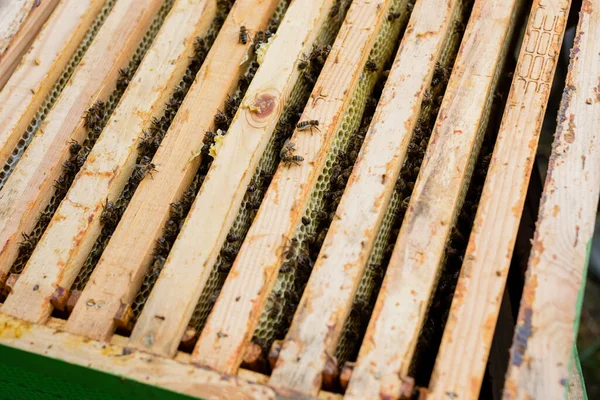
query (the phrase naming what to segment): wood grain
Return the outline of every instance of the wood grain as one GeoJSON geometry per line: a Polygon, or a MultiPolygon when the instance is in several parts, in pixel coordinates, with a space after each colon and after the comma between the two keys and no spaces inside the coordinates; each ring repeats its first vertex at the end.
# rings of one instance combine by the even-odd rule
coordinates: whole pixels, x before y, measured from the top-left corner
{"type": "Polygon", "coordinates": [[[330,355],[334,354],[343,325],[349,313],[356,289],[365,267],[405,156],[407,147],[420,110],[420,105],[438,60],[458,2],[428,1],[416,4],[377,108],[357,162],[321,250],[285,341],[270,381],[271,385],[288,387],[312,393],[319,389],[323,370],[330,355]],[[414,65],[420,65],[416,71],[414,65]]]}
{"type": "Polygon", "coordinates": [[[361,380],[360,384],[351,381],[350,392],[354,391],[354,385],[366,386],[356,398],[376,398],[381,394],[393,397],[399,395],[401,379],[407,374],[443,259],[445,246],[466,190],[486,125],[489,106],[508,46],[519,1],[494,1],[480,0],[475,2],[426,153],[385,277],[360,350],[355,371],[361,380]]]}
{"type": "MultiPolygon", "coordinates": [[[[52,310],[49,298],[57,286],[69,289],[100,232],[100,215],[107,198],[113,202],[125,185],[134,167],[136,160],[138,142],[143,130],[149,127],[152,117],[159,117],[174,88],[180,81],[193,53],[196,36],[203,36],[215,16],[215,0],[178,0],[172,8],[100,137],[96,143],[33,253],[24,271],[2,308],[2,312],[34,322],[44,322],[52,310]]],[[[160,4],[149,3],[148,10],[160,4]]],[[[132,4],[132,8],[142,8],[137,4],[132,4]]],[[[87,298],[80,298],[87,304],[87,298]]]]}
{"type": "Polygon", "coordinates": [[[504,290],[536,150],[569,12],[570,0],[536,0],[533,4],[527,28],[494,151],[474,222],[452,305],[429,387],[429,394],[442,397],[446,393],[454,393],[460,398],[477,398],[485,370],[504,290]],[[466,351],[470,354],[468,361],[461,357],[466,351]]]}
{"type": "Polygon", "coordinates": [[[571,368],[570,361],[576,335],[588,260],[600,192],[600,96],[598,86],[600,75],[600,61],[597,44],[600,39],[600,1],[583,1],[564,92],[558,116],[558,125],[547,174],[515,333],[504,392],[504,399],[549,398],[564,398],[567,392],[571,368]]]}
{"type": "MultiPolygon", "coordinates": [[[[315,265],[303,299],[298,310],[311,309],[311,313],[297,314],[301,317],[294,321],[286,340],[308,344],[301,346],[304,352],[298,363],[284,360],[299,370],[314,369],[315,359],[334,353],[338,336],[352,301],[356,280],[361,277],[367,262],[406,154],[406,150],[419,114],[423,98],[452,27],[452,21],[459,1],[427,0],[416,4],[387,81],[357,162],[315,265]],[[332,321],[336,329],[335,333],[321,332],[317,327],[326,325],[317,321],[332,321]],[[331,282],[345,282],[334,290],[324,288],[331,282]],[[309,330],[300,328],[309,325],[313,327],[309,330]]],[[[364,369],[355,367],[347,397],[364,398],[369,391],[369,386],[364,384],[364,369]]],[[[278,369],[272,374],[277,377],[278,369]]]]}
{"type": "Polygon", "coordinates": [[[36,0],[26,0],[18,1],[11,0],[0,2],[0,60],[8,49],[14,37],[16,36],[20,29],[26,22],[29,15],[35,7],[36,0]]]}
{"type": "Polygon", "coordinates": [[[274,390],[262,385],[252,383],[240,378],[222,375],[210,370],[137,351],[114,344],[90,340],[80,336],[58,331],[51,328],[26,322],[0,314],[0,345],[7,346],[64,361],[69,363],[115,375],[199,398],[217,399],[266,400],[286,399],[277,395],[274,390]]]}
{"type": "MultiPolygon", "coordinates": [[[[136,6],[121,3],[115,6],[97,34],[92,46],[88,50],[70,79],[70,83],[66,86],[13,172],[0,192],[0,276],[9,271],[18,254],[21,232],[31,232],[41,211],[46,207],[54,192],[53,183],[63,172],[62,166],[69,156],[69,141],[74,140],[81,142],[86,134],[82,118],[89,107],[98,100],[106,100],[113,90],[121,68],[125,68],[163,1],[160,0],[144,0],[136,6]],[[114,46],[116,36],[120,45],[114,46]]],[[[23,130],[30,120],[26,118],[17,123],[23,124],[23,130]]],[[[85,10],[80,10],[81,15],[88,15],[85,10]]],[[[71,43],[75,47],[78,43],[71,43]]]]}
{"type": "MultiPolygon", "coordinates": [[[[296,0],[290,6],[236,114],[196,199],[153,289],[150,311],[158,315],[172,318],[180,338],[197,302],[221,247],[236,215],[250,179],[279,118],[284,103],[299,76],[296,64],[302,53],[308,52],[327,16],[332,1],[296,0]],[[260,105],[261,100],[269,105],[263,114],[253,111],[255,102],[260,105]]],[[[156,339],[149,330],[142,339],[151,342],[156,339]]],[[[169,342],[168,345],[172,352],[176,342],[169,342]]]]}
{"type": "Polygon", "coordinates": [[[26,130],[31,121],[75,52],[104,3],[104,0],[67,0],[60,3],[46,25],[44,26],[17,68],[12,75],[4,61],[0,61],[0,140],[0,165],[4,165],[9,157],[15,146],[26,130]]]}
{"type": "MultiPolygon", "coordinates": [[[[55,9],[60,0],[38,0],[33,6],[24,22],[20,27],[19,31],[12,39],[9,45],[4,51],[0,50],[0,90],[2,89],[13,72],[20,62],[23,56],[27,51],[38,33],[55,9]]],[[[0,13],[2,13],[2,6],[0,6],[0,13]]]]}
{"type": "MultiPolygon", "coordinates": [[[[345,113],[350,105],[358,81],[383,21],[389,10],[390,0],[369,2],[355,0],[350,7],[300,120],[319,120],[319,131],[314,133],[309,130],[296,130],[290,140],[296,145],[296,153],[305,159],[300,165],[289,167],[281,163],[266,193],[258,213],[249,231],[193,353],[194,359],[203,364],[216,366],[230,372],[238,369],[244,349],[253,334],[268,297],[272,290],[283,258],[281,249],[287,245],[286,238],[293,237],[323,168],[334,138],[340,127],[345,113]]],[[[271,385],[305,392],[284,377],[286,371],[281,371],[280,376],[271,378],[271,385]]]]}
{"type": "MultiPolygon", "coordinates": [[[[143,278],[151,263],[155,241],[162,234],[164,225],[169,216],[170,203],[177,202],[192,180],[200,162],[199,157],[192,160],[193,149],[201,148],[205,131],[214,130],[213,118],[218,108],[222,110],[226,96],[236,89],[238,76],[245,66],[241,62],[251,47],[250,41],[243,46],[238,39],[241,24],[253,32],[264,29],[279,0],[269,0],[258,4],[253,0],[244,0],[236,2],[203,64],[153,160],[160,170],[153,178],[144,180],[135,193],[82,294],[83,299],[91,298],[104,303],[103,308],[87,307],[84,302],[79,302],[70,317],[66,329],[71,332],[100,340],[107,340],[115,329],[113,319],[121,303],[130,304],[140,288],[143,278]]],[[[151,351],[156,354],[174,354],[181,338],[169,311],[160,310],[166,303],[154,300],[154,307],[146,307],[132,334],[131,346],[151,351]],[[150,331],[154,332],[155,341],[153,346],[147,348],[141,338],[150,331]],[[164,315],[166,319],[157,319],[155,315],[164,315]],[[162,327],[163,335],[158,334],[162,327]],[[173,351],[165,351],[166,347],[173,351]]]]}

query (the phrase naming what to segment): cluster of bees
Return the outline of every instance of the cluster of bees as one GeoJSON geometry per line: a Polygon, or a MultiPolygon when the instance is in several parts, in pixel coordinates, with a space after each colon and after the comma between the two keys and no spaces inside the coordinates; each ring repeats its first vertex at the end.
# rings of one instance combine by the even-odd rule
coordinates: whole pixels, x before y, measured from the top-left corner
{"type": "Polygon", "coordinates": [[[99,136],[106,122],[107,116],[107,104],[102,101],[98,101],[91,107],[87,111],[84,117],[84,126],[88,135],[82,145],[75,141],[72,141],[69,147],[69,158],[63,163],[63,173],[56,181],[54,185],[54,192],[49,202],[39,216],[34,228],[29,234],[23,233],[22,234],[24,240],[20,243],[18,256],[11,268],[11,273],[17,274],[21,273],[28,261],[34,249],[52,218],[61,201],[66,195],[75,177],[87,158],[95,142],[99,136]]]}
{"type": "MultiPolygon", "coordinates": [[[[146,34],[140,45],[132,57],[127,67],[120,69],[115,88],[106,101],[99,100],[88,109],[83,117],[86,136],[82,144],[72,140],[69,146],[69,158],[63,163],[63,173],[55,182],[53,195],[45,208],[40,214],[33,230],[30,234],[22,233],[23,240],[20,245],[19,254],[11,269],[11,273],[20,274],[28,261],[34,249],[51,220],[55,212],[66,195],[76,175],[83,165],[107,122],[110,115],[118,103],[128,85],[130,80],[137,69],[158,30],[150,28],[146,34]]],[[[167,1],[161,8],[152,26],[159,25],[168,13],[174,1],[167,1]]],[[[105,206],[112,210],[114,205],[108,202],[105,206]]]]}
{"type": "MultiPolygon", "coordinates": [[[[289,239],[282,252],[282,263],[275,288],[271,293],[252,340],[266,355],[274,340],[283,338],[286,333],[326,236],[354,165],[373,115],[387,75],[382,72],[383,66],[390,64],[401,28],[400,24],[391,24],[397,17],[392,17],[389,26],[380,33],[378,39],[387,44],[374,46],[374,51],[366,62],[365,71],[361,76],[361,88],[357,88],[357,93],[364,90],[368,93],[366,99],[357,100],[365,106],[364,111],[358,106],[358,115],[344,116],[344,120],[351,118],[350,126],[356,126],[339,133],[339,144],[334,147],[328,157],[332,157],[332,168],[318,178],[325,189],[314,192],[310,201],[309,210],[301,219],[302,225],[295,236],[289,239]]],[[[318,75],[313,77],[310,71],[311,65],[324,61],[332,48],[328,47],[314,47],[308,55],[303,55],[298,62],[298,68],[302,73],[303,81],[309,84],[315,81],[318,75]]],[[[285,141],[280,156],[284,165],[292,165],[302,161],[295,158],[293,142],[285,141]]],[[[298,131],[319,129],[319,120],[306,120],[298,122],[295,127],[298,131]]]]}
{"type": "MultiPolygon", "coordinates": [[[[420,171],[420,166],[424,157],[435,120],[443,98],[443,91],[448,81],[450,71],[437,63],[431,85],[425,96],[422,106],[421,114],[414,129],[412,137],[407,149],[406,159],[394,189],[389,211],[392,223],[389,232],[383,232],[383,251],[381,255],[372,254],[367,265],[348,318],[334,356],[341,368],[345,361],[356,359],[362,339],[370,318],[380,287],[404,218],[416,180],[420,171]],[[370,289],[361,289],[364,285],[370,289]],[[370,282],[362,282],[368,278],[370,282]]],[[[385,70],[383,75],[388,76],[385,70]]]]}
{"type": "MultiPolygon", "coordinates": [[[[293,154],[295,144],[289,140],[296,126],[318,127],[318,121],[311,121],[307,124],[298,123],[299,118],[312,90],[312,86],[303,81],[293,90],[300,95],[291,97],[297,100],[286,103],[284,109],[276,127],[271,140],[248,187],[239,212],[229,233],[205,288],[194,312],[190,325],[197,331],[201,330],[208,316],[239,250],[247,232],[251,225],[273,176],[280,161],[284,164],[302,162],[302,157],[293,154]]],[[[266,41],[276,29],[279,19],[271,20],[269,31],[264,34],[259,32],[254,36],[255,48],[261,45],[256,40],[266,41]]],[[[311,68],[310,75],[318,76],[325,62],[323,56],[313,61],[311,68]]],[[[252,78],[255,70],[251,69],[240,81],[240,89],[244,89],[246,80],[249,74],[252,78]]],[[[325,48],[331,49],[328,45],[314,46],[315,53],[326,54],[319,50],[325,48]]],[[[251,64],[257,64],[254,60],[251,64]]]]}
{"type": "MultiPolygon", "coordinates": [[[[115,4],[117,0],[107,0],[98,14],[66,66],[41,105],[26,130],[8,158],[5,165],[0,171],[0,189],[4,186],[13,169],[23,154],[49,112],[52,108],[81,60],[104,22],[108,16],[110,11],[115,4]]],[[[162,5],[166,8],[171,7],[168,5],[162,5]]],[[[30,236],[25,234],[23,236],[30,236]]]]}
{"type": "MultiPolygon", "coordinates": [[[[160,118],[153,118],[147,131],[143,132],[137,147],[138,152],[135,165],[132,173],[120,195],[114,202],[107,200],[102,212],[100,220],[102,225],[102,230],[74,283],[73,288],[81,291],[85,286],[101,255],[139,184],[147,175],[151,176],[157,170],[152,160],[166,133],[206,56],[215,36],[211,31],[203,38],[196,38],[194,45],[194,53],[182,78],[167,102],[160,118]]],[[[161,243],[157,243],[157,250],[161,243]]],[[[155,253],[155,262],[158,257],[155,253]]]]}

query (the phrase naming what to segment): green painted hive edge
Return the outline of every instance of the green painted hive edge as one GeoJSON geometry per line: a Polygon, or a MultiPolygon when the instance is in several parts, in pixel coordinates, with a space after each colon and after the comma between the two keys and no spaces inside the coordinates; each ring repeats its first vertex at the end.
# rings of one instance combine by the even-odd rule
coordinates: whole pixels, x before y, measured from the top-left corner
{"type": "Polygon", "coordinates": [[[82,399],[81,394],[86,393],[84,398],[93,399],[126,399],[135,398],[172,400],[199,399],[133,380],[125,376],[116,375],[70,363],[64,361],[6,346],[0,344],[0,399],[26,399],[30,398],[41,399],[82,399]],[[42,387],[38,387],[40,383],[45,383],[42,387]]]}

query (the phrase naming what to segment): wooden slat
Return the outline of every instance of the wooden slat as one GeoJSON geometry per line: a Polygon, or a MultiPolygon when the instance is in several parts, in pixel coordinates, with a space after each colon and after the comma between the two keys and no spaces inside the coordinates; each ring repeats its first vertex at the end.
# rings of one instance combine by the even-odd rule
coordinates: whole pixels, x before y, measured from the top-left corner
{"type": "Polygon", "coordinates": [[[10,78],[0,93],[0,165],[4,165],[9,157],[15,146],[26,130],[32,119],[48,95],[53,86],[67,65],[104,3],[104,0],[67,0],[62,1],[34,41],[29,51],[23,58],[21,63],[11,76],[4,68],[4,64],[0,62],[0,89],[3,85],[3,80],[10,78]]]}
{"type": "Polygon", "coordinates": [[[159,346],[153,346],[153,351],[173,351],[181,338],[227,234],[237,213],[244,194],[254,171],[281,114],[283,106],[299,76],[296,64],[303,52],[308,53],[320,29],[326,20],[332,1],[296,0],[289,7],[257,73],[252,81],[214,161],[157,281],[146,306],[144,318],[169,317],[169,324],[159,332],[164,339],[153,337],[153,331],[144,331],[145,335],[141,340],[151,341],[160,340],[159,346]],[[260,114],[254,104],[265,110],[260,114]]]}
{"type": "Polygon", "coordinates": [[[110,374],[115,375],[197,398],[208,399],[283,400],[289,399],[300,400],[341,400],[343,395],[324,391],[319,392],[318,397],[300,396],[296,393],[282,391],[278,392],[264,385],[268,381],[268,376],[241,369],[236,377],[225,375],[189,364],[189,354],[179,352],[175,360],[140,352],[125,346],[127,338],[115,334],[110,343],[92,340],[59,330],[65,320],[50,318],[49,322],[53,327],[36,325],[0,314],[0,346],[6,346],[110,374]]]}
{"type": "MultiPolygon", "coordinates": [[[[126,2],[119,2],[113,9],[98,33],[92,45],[88,50],[53,108],[42,125],[0,193],[0,277],[8,272],[17,256],[22,232],[30,232],[35,225],[40,212],[45,208],[54,192],[53,186],[55,181],[62,173],[62,165],[69,155],[69,140],[81,142],[86,134],[82,118],[89,107],[97,100],[106,100],[113,90],[121,68],[125,68],[162,3],[162,0],[144,0],[144,3],[133,5],[126,2]]],[[[84,15],[87,23],[87,11],[80,15],[84,15]]]]}
{"type": "Polygon", "coordinates": [[[0,60],[8,49],[12,41],[26,21],[29,15],[35,7],[36,0],[9,1],[11,0],[0,3],[0,60]]]}
{"type": "Polygon", "coordinates": [[[317,260],[292,324],[289,330],[270,382],[276,386],[298,385],[297,389],[310,387],[311,391],[318,390],[321,375],[328,355],[334,354],[341,330],[350,310],[358,283],[363,273],[406,154],[406,150],[419,114],[421,102],[432,77],[435,64],[439,60],[445,40],[452,28],[452,21],[458,6],[458,1],[425,0],[417,3],[396,57],[358,159],[317,260]],[[335,291],[330,283],[335,281],[335,291]]]}
{"type": "Polygon", "coordinates": [[[400,379],[407,374],[443,259],[445,245],[461,204],[483,133],[494,89],[508,46],[519,0],[499,1],[477,0],[475,4],[458,55],[415,187],[360,351],[349,389],[350,398],[362,399],[375,398],[380,394],[398,396],[400,379]]]}
{"type": "Polygon", "coordinates": [[[52,13],[58,4],[60,0],[38,0],[33,6],[27,18],[20,28],[18,33],[15,35],[5,51],[0,51],[0,90],[2,89],[28,49],[43,25],[52,13]]]}
{"type": "MultiPolygon", "coordinates": [[[[214,129],[213,118],[218,109],[222,109],[226,96],[236,89],[238,76],[247,65],[241,63],[251,46],[251,41],[244,45],[238,41],[241,24],[252,32],[264,29],[279,0],[271,0],[256,4],[256,0],[239,0],[232,9],[196,78],[196,82],[190,89],[153,160],[160,173],[153,174],[155,178],[145,180],[138,188],[93,273],[88,284],[82,294],[82,299],[90,298],[104,303],[103,308],[87,307],[84,302],[79,302],[69,319],[66,330],[96,339],[108,339],[114,330],[113,318],[122,303],[130,304],[135,297],[150,264],[155,241],[162,233],[164,225],[169,216],[170,203],[177,202],[191,182],[198,167],[200,156],[191,161],[193,150],[201,147],[205,131],[214,129]]],[[[174,329],[167,312],[164,320],[145,313],[132,334],[132,346],[147,349],[142,338],[149,331],[153,331],[156,338],[161,327],[180,340],[181,336],[174,329]]],[[[175,354],[179,340],[171,340],[172,351],[164,351],[156,340],[157,354],[175,354]]]]}
{"type": "MultiPolygon", "coordinates": [[[[340,127],[370,52],[391,4],[391,0],[367,1],[359,0],[352,3],[334,44],[300,120],[319,120],[319,131],[314,133],[309,130],[296,130],[291,140],[296,146],[295,153],[303,157],[304,161],[298,166],[291,167],[281,164],[273,178],[257,215],[248,233],[193,353],[193,361],[230,373],[235,372],[241,363],[245,347],[252,336],[267,299],[274,286],[283,257],[282,250],[288,243],[287,238],[293,237],[323,168],[333,140],[340,127]]],[[[273,376],[270,383],[276,386],[299,390],[304,389],[285,379],[277,379],[273,376]]]]}
{"type": "Polygon", "coordinates": [[[600,39],[600,0],[583,2],[561,106],[558,115],[558,125],[543,194],[514,338],[504,394],[505,399],[550,398],[564,397],[568,387],[571,355],[576,336],[587,265],[594,227],[600,189],[600,95],[598,89],[600,70],[598,43],[600,39]]]}
{"type": "MultiPolygon", "coordinates": [[[[34,322],[46,320],[52,310],[49,298],[57,286],[68,289],[72,283],[100,232],[100,216],[106,199],[113,200],[119,195],[134,167],[137,153],[136,147],[143,130],[149,126],[152,117],[159,117],[174,88],[179,82],[193,54],[196,35],[203,36],[213,19],[216,9],[215,0],[178,0],[173,6],[162,27],[139,67],[117,108],[58,209],[1,311],[34,322]]],[[[141,8],[136,2],[134,8],[141,8]]]]}
{"type": "Polygon", "coordinates": [[[429,387],[431,396],[442,396],[446,393],[454,393],[460,398],[477,398],[485,370],[504,290],[536,150],[569,12],[570,0],[536,0],[533,5],[510,93],[505,107],[505,111],[466,252],[455,294],[429,387]],[[471,355],[469,363],[461,356],[466,352],[471,355]]]}
{"type": "Polygon", "coordinates": [[[0,314],[0,345],[35,353],[76,365],[101,371],[113,375],[123,376],[134,380],[198,398],[223,399],[266,400],[284,399],[288,396],[277,396],[273,389],[235,377],[226,377],[216,372],[164,358],[128,349],[115,344],[90,340],[77,335],[57,331],[48,327],[28,323],[0,314]]]}

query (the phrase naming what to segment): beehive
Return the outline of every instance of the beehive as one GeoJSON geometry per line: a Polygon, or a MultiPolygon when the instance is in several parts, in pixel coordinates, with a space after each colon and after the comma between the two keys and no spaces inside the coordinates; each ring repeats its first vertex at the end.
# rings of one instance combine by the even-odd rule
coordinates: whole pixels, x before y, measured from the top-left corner
{"type": "Polygon", "coordinates": [[[535,189],[534,159],[571,6],[571,0],[87,0],[44,1],[2,4],[0,52],[0,364],[1,398],[249,398],[401,399],[582,398],[574,344],[581,294],[600,190],[600,119],[599,0],[583,0],[566,80],[550,163],[543,191],[535,189]],[[527,218],[537,220],[535,231],[527,229],[527,218]],[[525,202],[540,203],[538,216],[525,202]]]}

